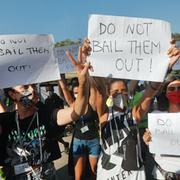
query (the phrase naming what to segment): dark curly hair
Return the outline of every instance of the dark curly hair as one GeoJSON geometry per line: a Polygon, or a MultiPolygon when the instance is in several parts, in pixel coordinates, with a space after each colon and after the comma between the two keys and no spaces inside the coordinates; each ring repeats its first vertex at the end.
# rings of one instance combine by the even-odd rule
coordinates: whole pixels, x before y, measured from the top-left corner
{"type": "Polygon", "coordinates": [[[14,92],[16,91],[12,88],[5,88],[4,90],[3,88],[4,94],[5,96],[11,100],[15,102],[15,100],[11,98],[11,95],[10,97],[8,92],[10,91],[14,92]]]}

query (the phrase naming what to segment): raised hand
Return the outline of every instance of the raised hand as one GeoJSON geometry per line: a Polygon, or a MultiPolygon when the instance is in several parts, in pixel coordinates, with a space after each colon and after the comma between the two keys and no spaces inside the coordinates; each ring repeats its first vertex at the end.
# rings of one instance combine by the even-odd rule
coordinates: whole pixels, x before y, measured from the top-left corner
{"type": "Polygon", "coordinates": [[[91,54],[90,51],[91,51],[91,47],[89,45],[90,42],[88,38],[85,37],[84,39],[84,43],[82,48],[83,56],[84,61],[87,62],[87,56],[91,54]]]}
{"type": "Polygon", "coordinates": [[[88,72],[89,67],[90,69],[90,62],[87,62],[83,63],[82,56],[82,47],[79,47],[78,60],[78,62],[75,60],[69,52],[66,52],[67,55],[71,61],[73,65],[74,66],[78,76],[79,84],[84,85],[82,84],[89,83],[87,82],[89,78],[87,77],[89,77],[88,72]]]}
{"type": "Polygon", "coordinates": [[[168,51],[167,53],[171,59],[169,65],[168,70],[171,70],[174,64],[176,63],[180,56],[180,49],[176,46],[175,42],[177,41],[175,39],[171,39],[170,42],[172,45],[168,51]]]}

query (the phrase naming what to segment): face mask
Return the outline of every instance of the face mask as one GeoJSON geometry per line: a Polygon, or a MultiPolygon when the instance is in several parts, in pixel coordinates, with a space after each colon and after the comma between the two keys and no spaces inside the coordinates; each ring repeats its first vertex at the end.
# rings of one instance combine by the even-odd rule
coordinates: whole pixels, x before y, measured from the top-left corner
{"type": "Polygon", "coordinates": [[[22,106],[27,107],[31,107],[35,105],[38,101],[39,95],[38,91],[34,89],[32,93],[28,88],[27,90],[23,91],[20,92],[20,98],[19,102],[20,102],[22,106]]]}
{"type": "Polygon", "coordinates": [[[47,94],[48,96],[52,96],[53,94],[53,92],[52,91],[48,91],[47,94]]]}
{"type": "Polygon", "coordinates": [[[168,97],[167,97],[172,103],[177,105],[178,104],[180,103],[180,91],[172,91],[174,92],[169,92],[168,95],[168,97]]]}
{"type": "Polygon", "coordinates": [[[120,94],[115,98],[113,98],[113,104],[118,107],[122,109],[124,108],[125,104],[127,101],[127,95],[121,94],[120,94]]]}
{"type": "Polygon", "coordinates": [[[78,94],[74,94],[74,97],[77,98],[78,94]]]}

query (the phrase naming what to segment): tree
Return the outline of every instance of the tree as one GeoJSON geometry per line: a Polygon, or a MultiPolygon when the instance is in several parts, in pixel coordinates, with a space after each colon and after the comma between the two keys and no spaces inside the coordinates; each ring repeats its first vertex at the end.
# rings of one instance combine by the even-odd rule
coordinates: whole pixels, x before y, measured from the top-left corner
{"type": "Polygon", "coordinates": [[[56,43],[55,46],[56,47],[66,46],[75,44],[79,44],[82,43],[82,39],[80,38],[78,38],[77,41],[72,41],[69,39],[64,40],[56,43]]]}
{"type": "Polygon", "coordinates": [[[180,41],[180,34],[178,33],[173,34],[172,32],[172,38],[175,38],[177,40],[175,41],[180,41]]]}

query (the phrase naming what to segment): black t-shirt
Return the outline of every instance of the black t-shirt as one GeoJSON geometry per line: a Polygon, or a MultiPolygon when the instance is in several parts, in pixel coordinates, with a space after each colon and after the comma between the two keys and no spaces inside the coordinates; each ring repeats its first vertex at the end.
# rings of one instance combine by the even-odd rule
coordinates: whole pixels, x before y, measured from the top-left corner
{"type": "MultiPolygon", "coordinates": [[[[15,120],[16,111],[11,112],[0,113],[0,123],[2,127],[2,133],[0,136],[0,166],[12,166],[20,164],[20,158],[22,152],[21,149],[22,149],[19,145],[19,138],[17,128],[17,124],[15,120]]],[[[41,136],[42,152],[42,163],[50,162],[57,159],[61,157],[59,146],[56,137],[56,131],[53,130],[57,125],[56,121],[57,113],[59,109],[49,110],[39,109],[38,111],[40,131],[41,136]]],[[[37,125],[37,117],[36,115],[25,138],[24,139],[23,148],[25,151],[30,165],[32,166],[41,164],[40,157],[39,139],[37,125]]],[[[20,118],[19,122],[21,134],[21,140],[24,137],[30,123],[34,115],[30,115],[32,116],[27,117],[22,120],[20,118]]],[[[25,157],[21,163],[25,162],[25,157]]]]}
{"type": "Polygon", "coordinates": [[[42,109],[46,109],[46,108],[45,104],[41,101],[38,101],[35,106],[38,108],[42,109]]]}
{"type": "Polygon", "coordinates": [[[84,133],[81,132],[81,129],[83,126],[81,118],[76,121],[75,124],[75,133],[74,137],[79,139],[86,140],[90,140],[98,137],[99,135],[97,127],[97,123],[96,121],[97,119],[97,115],[96,111],[94,111],[90,105],[89,103],[88,105],[88,109],[87,113],[83,116],[84,126],[88,126],[89,131],[88,131],[84,133]]]}
{"type": "Polygon", "coordinates": [[[60,108],[61,105],[63,108],[63,101],[58,95],[54,93],[53,97],[49,98],[49,96],[45,101],[46,108],[49,109],[60,108]]]}

